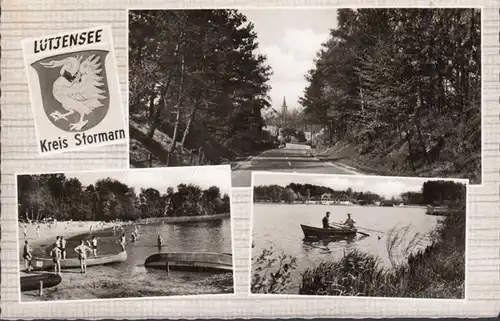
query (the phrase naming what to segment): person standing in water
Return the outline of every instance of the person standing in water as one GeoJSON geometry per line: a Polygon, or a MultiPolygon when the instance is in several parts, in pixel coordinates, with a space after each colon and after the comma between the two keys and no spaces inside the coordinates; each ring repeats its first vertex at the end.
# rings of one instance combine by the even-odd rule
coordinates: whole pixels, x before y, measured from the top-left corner
{"type": "Polygon", "coordinates": [[[63,236],[61,236],[60,239],[60,247],[62,255],[62,259],[65,260],[66,258],[66,238],[65,240],[63,236]]]}
{"type": "Polygon", "coordinates": [[[136,241],[137,237],[135,231],[133,231],[131,235],[132,240],[131,240],[134,244],[136,241]]]}
{"type": "Polygon", "coordinates": [[[125,233],[122,233],[122,235],[120,237],[119,243],[121,246],[122,247],[122,251],[125,251],[126,240],[125,233]]]}
{"type": "Polygon", "coordinates": [[[163,240],[160,234],[158,234],[157,241],[159,251],[161,251],[161,249],[163,246],[163,240]]]}
{"type": "Polygon", "coordinates": [[[355,228],[355,224],[356,222],[351,218],[351,214],[349,212],[347,215],[348,217],[344,223],[344,225],[346,225],[349,229],[353,229],[355,228]]]}
{"type": "Polygon", "coordinates": [[[57,244],[54,244],[52,249],[50,253],[51,258],[52,257],[54,265],[54,273],[60,275],[61,273],[61,251],[57,244]]]}
{"type": "Polygon", "coordinates": [[[94,235],[91,240],[92,241],[87,241],[87,243],[91,249],[93,254],[96,259],[97,255],[97,251],[98,245],[97,239],[94,235]]]}
{"type": "Polygon", "coordinates": [[[31,250],[29,245],[28,240],[25,240],[25,243],[23,251],[23,257],[25,261],[25,267],[28,272],[32,270],[31,263],[32,257],[31,250]]]}
{"type": "Polygon", "coordinates": [[[79,261],[80,261],[81,273],[86,273],[86,267],[87,251],[89,251],[90,253],[91,249],[87,246],[85,245],[85,241],[83,240],[81,240],[80,245],[75,248],[75,252],[77,252],[79,261]]]}
{"type": "Polygon", "coordinates": [[[38,224],[36,228],[37,239],[38,238],[40,237],[40,225],[38,224]]]}
{"type": "Polygon", "coordinates": [[[28,226],[24,225],[23,234],[24,232],[24,239],[27,239],[27,227],[28,226]]]}
{"type": "Polygon", "coordinates": [[[98,242],[96,237],[94,235],[91,242],[92,247],[91,247],[95,258],[96,257],[97,257],[98,242]]]}

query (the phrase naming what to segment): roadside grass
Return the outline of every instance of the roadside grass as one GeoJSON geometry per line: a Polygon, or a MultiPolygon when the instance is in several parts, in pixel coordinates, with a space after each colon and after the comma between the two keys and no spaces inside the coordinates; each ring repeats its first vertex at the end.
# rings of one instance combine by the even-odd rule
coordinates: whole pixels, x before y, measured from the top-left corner
{"type": "Polygon", "coordinates": [[[381,267],[378,260],[375,256],[355,250],[348,253],[339,261],[331,262],[322,262],[317,267],[307,270],[303,273],[299,293],[305,295],[369,296],[382,297],[433,298],[450,299],[464,299],[465,267],[465,212],[459,212],[444,218],[430,236],[430,246],[411,252],[417,248],[418,241],[412,241],[413,245],[407,246],[406,260],[396,260],[391,253],[397,250],[402,234],[395,234],[387,240],[387,247],[391,258],[392,268],[381,267]]]}
{"type": "Polygon", "coordinates": [[[415,162],[415,169],[409,168],[409,159],[403,147],[399,149],[395,146],[386,150],[386,152],[380,152],[380,149],[375,149],[368,151],[363,151],[358,148],[354,144],[346,142],[339,142],[332,146],[326,146],[315,148],[314,155],[323,160],[335,162],[356,168],[364,174],[390,176],[407,176],[430,177],[453,177],[470,179],[471,183],[476,184],[481,183],[481,157],[480,153],[474,153],[467,157],[460,155],[456,155],[448,150],[443,151],[442,155],[430,164],[419,162],[415,162]]]}

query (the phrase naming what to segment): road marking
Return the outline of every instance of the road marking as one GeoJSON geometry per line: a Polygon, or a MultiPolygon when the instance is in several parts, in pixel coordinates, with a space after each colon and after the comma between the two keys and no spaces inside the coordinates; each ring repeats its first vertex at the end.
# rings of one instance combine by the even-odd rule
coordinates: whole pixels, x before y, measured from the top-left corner
{"type": "Polygon", "coordinates": [[[348,168],[341,166],[335,164],[327,161],[325,163],[333,167],[335,167],[344,171],[347,173],[349,173],[355,175],[362,175],[362,173],[354,170],[352,170],[348,168]]]}

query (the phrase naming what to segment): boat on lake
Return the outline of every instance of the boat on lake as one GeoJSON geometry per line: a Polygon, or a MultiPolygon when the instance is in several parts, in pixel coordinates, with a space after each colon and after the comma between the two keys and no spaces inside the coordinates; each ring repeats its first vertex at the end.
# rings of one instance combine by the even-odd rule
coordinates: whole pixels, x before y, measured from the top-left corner
{"type": "MultiPolygon", "coordinates": [[[[100,256],[96,258],[92,257],[94,256],[87,257],[86,262],[87,267],[91,266],[102,265],[124,262],[127,258],[127,251],[123,251],[117,254],[100,256]]],[[[34,270],[45,270],[49,269],[54,268],[54,264],[52,258],[44,258],[34,257],[31,262],[32,266],[34,270]]],[[[69,258],[65,259],[61,259],[61,269],[80,268],[80,262],[78,258],[69,258]]]]}
{"type": "Polygon", "coordinates": [[[36,290],[40,289],[40,282],[42,282],[42,288],[48,288],[56,286],[61,283],[62,279],[60,275],[49,273],[45,273],[43,274],[39,274],[23,276],[20,277],[20,282],[21,292],[27,291],[36,290]]]}
{"type": "Polygon", "coordinates": [[[197,271],[229,272],[233,271],[233,265],[232,254],[227,253],[207,252],[169,252],[167,253],[160,253],[149,256],[145,261],[144,266],[147,268],[158,268],[166,270],[197,271]]]}
{"type": "Polygon", "coordinates": [[[333,238],[341,238],[352,237],[356,235],[357,231],[356,229],[336,228],[320,228],[300,224],[305,237],[309,239],[314,238],[318,239],[333,238]]]}

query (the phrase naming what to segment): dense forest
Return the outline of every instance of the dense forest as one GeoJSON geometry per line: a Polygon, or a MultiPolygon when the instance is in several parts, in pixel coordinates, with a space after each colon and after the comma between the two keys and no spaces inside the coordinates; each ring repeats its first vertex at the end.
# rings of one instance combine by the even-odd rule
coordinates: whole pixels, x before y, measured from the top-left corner
{"type": "Polygon", "coordinates": [[[277,185],[263,185],[254,187],[254,202],[258,202],[262,201],[280,203],[304,202],[308,200],[320,200],[323,194],[330,194],[332,200],[347,201],[362,204],[372,204],[375,202],[384,202],[388,201],[393,202],[399,201],[407,205],[430,205],[439,206],[443,205],[456,206],[461,206],[465,205],[466,195],[466,185],[450,181],[427,181],[423,184],[420,192],[403,192],[399,196],[388,199],[371,192],[361,192],[353,191],[350,187],[346,190],[335,190],[329,187],[307,184],[300,184],[292,183],[284,187],[277,185]]]}
{"type": "Polygon", "coordinates": [[[129,14],[129,102],[131,145],[131,164],[136,167],[169,166],[203,164],[217,164],[271,147],[269,134],[261,129],[265,124],[260,111],[270,107],[268,94],[270,87],[266,84],[272,72],[264,56],[254,53],[258,47],[257,36],[252,23],[248,23],[246,17],[236,10],[131,10],[129,14]]]}
{"type": "Polygon", "coordinates": [[[321,124],[326,129],[316,143],[331,149],[332,155],[342,148],[344,157],[351,159],[355,165],[381,169],[387,173],[446,177],[451,176],[469,178],[473,182],[480,182],[481,176],[481,14],[479,9],[340,9],[338,13],[338,26],[331,30],[329,38],[318,53],[314,68],[306,75],[308,85],[300,102],[303,107],[304,118],[315,124],[321,124]]]}
{"type": "Polygon", "coordinates": [[[76,178],[68,178],[63,174],[45,174],[41,175],[18,175],[18,193],[19,215],[20,219],[40,220],[44,218],[54,218],[60,221],[75,220],[81,221],[90,220],[104,221],[123,220],[136,220],[142,218],[157,217],[207,215],[230,212],[230,200],[227,194],[221,195],[220,190],[216,185],[204,190],[195,185],[179,184],[176,189],[169,187],[164,194],[153,188],[141,189],[138,195],[132,187],[113,179],[107,178],[99,180],[94,184],[85,186],[76,178]]]}

